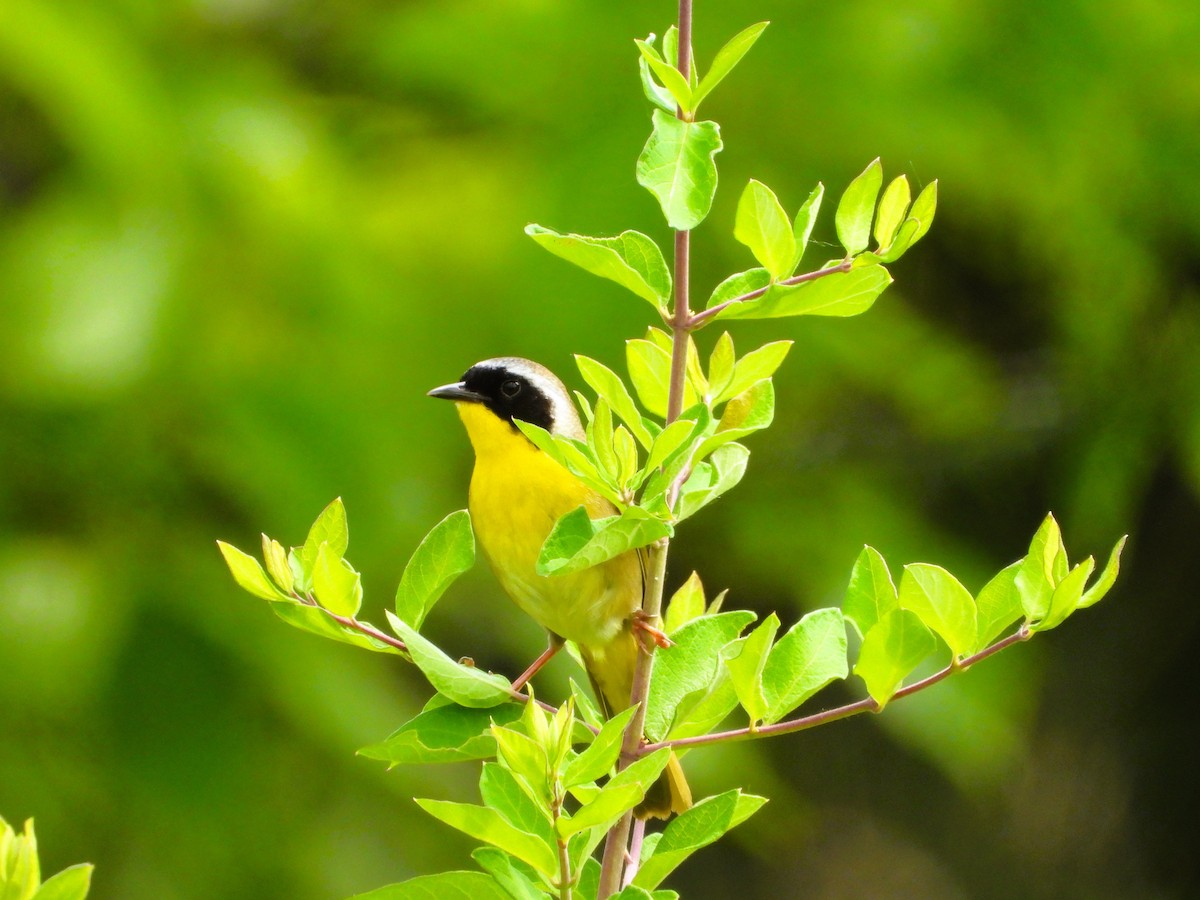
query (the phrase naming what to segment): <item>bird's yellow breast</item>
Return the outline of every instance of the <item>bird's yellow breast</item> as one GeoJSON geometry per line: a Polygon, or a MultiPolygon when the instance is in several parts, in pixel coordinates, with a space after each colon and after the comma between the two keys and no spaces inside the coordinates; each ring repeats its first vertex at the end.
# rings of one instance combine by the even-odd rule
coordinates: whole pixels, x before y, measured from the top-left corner
{"type": "Polygon", "coordinates": [[[558,518],[583,504],[594,519],[616,513],[611,504],[534,446],[523,434],[482,404],[461,402],[455,404],[474,448],[476,461],[470,485],[469,505],[476,537],[503,587],[525,612],[548,630],[561,637],[582,644],[597,644],[611,640],[641,601],[642,577],[636,553],[629,553],[601,565],[570,575],[541,577],[534,570],[541,547],[558,518]]]}

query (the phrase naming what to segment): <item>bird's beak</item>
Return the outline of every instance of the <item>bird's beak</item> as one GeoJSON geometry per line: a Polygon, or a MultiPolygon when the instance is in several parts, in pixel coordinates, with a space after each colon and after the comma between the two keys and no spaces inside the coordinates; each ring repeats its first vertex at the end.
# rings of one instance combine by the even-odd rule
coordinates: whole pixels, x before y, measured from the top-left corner
{"type": "Polygon", "coordinates": [[[435,398],[467,402],[481,402],[485,399],[482,395],[467,389],[464,382],[459,382],[441,386],[428,391],[428,396],[435,398]]]}

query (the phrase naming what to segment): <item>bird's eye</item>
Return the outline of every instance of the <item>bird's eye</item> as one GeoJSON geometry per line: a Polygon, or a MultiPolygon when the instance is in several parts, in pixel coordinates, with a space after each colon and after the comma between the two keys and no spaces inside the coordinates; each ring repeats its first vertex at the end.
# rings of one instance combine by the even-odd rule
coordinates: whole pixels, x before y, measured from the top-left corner
{"type": "Polygon", "coordinates": [[[522,386],[520,382],[516,380],[507,380],[501,384],[501,392],[505,397],[512,398],[516,396],[520,391],[522,386]]]}

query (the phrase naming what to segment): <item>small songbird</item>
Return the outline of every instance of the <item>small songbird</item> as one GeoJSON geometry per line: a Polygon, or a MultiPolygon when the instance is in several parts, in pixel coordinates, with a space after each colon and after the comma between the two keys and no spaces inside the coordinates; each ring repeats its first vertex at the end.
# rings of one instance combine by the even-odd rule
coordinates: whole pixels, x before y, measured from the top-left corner
{"type": "MultiPolygon", "coordinates": [[[[640,640],[635,633],[643,597],[644,577],[638,551],[631,551],[580,572],[546,577],[537,574],[534,567],[544,541],[559,518],[582,505],[593,519],[617,514],[613,505],[536,447],[514,424],[514,419],[534,424],[552,433],[578,439],[585,437],[580,419],[563,383],[545,367],[522,358],[494,358],[475,364],[457,382],[430,390],[430,396],[454,401],[474,449],[475,464],[469,490],[469,508],[476,536],[500,583],[519,607],[549,632],[550,647],[538,662],[548,659],[566,639],[575,642],[602,709],[607,717],[628,707],[640,640]]],[[[690,791],[675,755],[635,812],[640,817],[667,817],[691,807],[690,791]]]]}

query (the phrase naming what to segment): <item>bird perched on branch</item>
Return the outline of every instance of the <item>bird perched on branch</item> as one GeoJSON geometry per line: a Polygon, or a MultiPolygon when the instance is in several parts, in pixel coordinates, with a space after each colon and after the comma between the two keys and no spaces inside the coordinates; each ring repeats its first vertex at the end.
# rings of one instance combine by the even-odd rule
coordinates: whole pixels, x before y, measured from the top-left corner
{"type": "MultiPolygon", "coordinates": [[[[521,685],[568,640],[575,642],[600,705],[607,717],[629,707],[639,643],[635,630],[650,630],[639,621],[645,579],[639,553],[632,550],[591,568],[565,575],[541,576],[534,570],[542,545],[559,518],[582,505],[593,519],[617,514],[612,504],[535,446],[514,424],[515,419],[536,425],[552,433],[582,440],[585,435],[579,416],[562,382],[545,367],[522,358],[495,358],[474,364],[457,382],[433,389],[428,395],[454,401],[475,451],[475,464],[469,491],[469,507],[476,536],[500,583],[517,605],[549,632],[550,646],[515,684],[521,685]]],[[[678,759],[672,754],[666,769],[634,812],[640,817],[666,817],[690,808],[691,796],[678,759]]]]}

